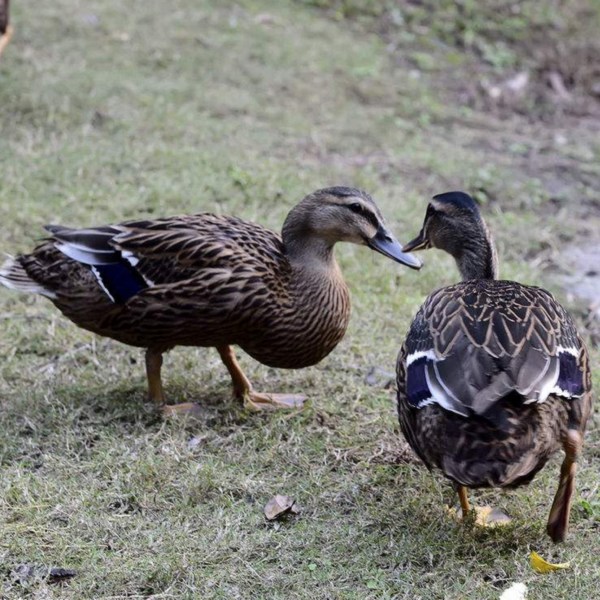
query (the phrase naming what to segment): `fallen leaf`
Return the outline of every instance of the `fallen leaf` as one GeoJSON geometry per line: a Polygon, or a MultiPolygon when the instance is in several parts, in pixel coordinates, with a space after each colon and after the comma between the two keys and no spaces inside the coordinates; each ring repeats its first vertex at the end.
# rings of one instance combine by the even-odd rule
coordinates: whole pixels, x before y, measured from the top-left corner
{"type": "Polygon", "coordinates": [[[510,523],[511,521],[510,517],[497,508],[489,506],[475,507],[476,515],[476,524],[485,527],[493,527],[506,525],[510,523]]]}
{"type": "Polygon", "coordinates": [[[59,583],[78,575],[75,570],[58,567],[47,567],[38,565],[26,564],[19,564],[11,571],[11,578],[15,581],[23,585],[29,584],[31,580],[45,580],[51,584],[59,583]]]}
{"type": "Polygon", "coordinates": [[[542,574],[546,574],[557,570],[566,569],[570,567],[570,562],[560,563],[551,563],[542,558],[537,552],[533,551],[530,554],[530,563],[532,568],[537,572],[542,574]]]}
{"type": "Polygon", "coordinates": [[[276,495],[270,499],[264,508],[264,513],[267,520],[271,521],[289,513],[298,514],[299,510],[294,501],[291,497],[283,495],[276,495]]]}
{"type": "Polygon", "coordinates": [[[57,567],[51,568],[48,574],[48,582],[52,584],[53,583],[58,583],[76,576],[77,572],[75,570],[57,567]]]}
{"type": "MultiPolygon", "coordinates": [[[[511,518],[499,509],[491,506],[483,506],[481,507],[475,507],[475,524],[481,527],[493,528],[499,526],[504,526],[511,523],[511,518]]],[[[450,517],[458,521],[463,521],[462,509],[448,506],[446,510],[450,517]]]]}

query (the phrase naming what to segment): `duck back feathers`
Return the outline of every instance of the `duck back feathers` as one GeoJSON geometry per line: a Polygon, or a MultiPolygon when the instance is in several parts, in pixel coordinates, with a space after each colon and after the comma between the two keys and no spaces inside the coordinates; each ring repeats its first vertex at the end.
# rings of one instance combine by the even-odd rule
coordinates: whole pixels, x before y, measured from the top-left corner
{"type": "Polygon", "coordinates": [[[425,302],[411,326],[406,343],[407,378],[406,383],[407,402],[414,408],[436,403],[448,410],[464,416],[475,414],[482,416],[496,414],[491,410],[498,401],[512,392],[517,392],[524,403],[545,402],[551,393],[567,398],[580,397],[584,391],[584,374],[581,368],[584,350],[571,318],[549,293],[539,288],[521,285],[514,282],[487,280],[475,280],[447,287],[432,294],[425,302]]]}

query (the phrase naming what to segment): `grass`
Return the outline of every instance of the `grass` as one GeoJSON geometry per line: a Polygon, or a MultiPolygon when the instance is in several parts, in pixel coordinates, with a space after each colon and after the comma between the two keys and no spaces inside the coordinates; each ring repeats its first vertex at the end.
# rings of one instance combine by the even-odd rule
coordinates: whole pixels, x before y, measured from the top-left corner
{"type": "MultiPolygon", "coordinates": [[[[552,597],[593,598],[600,583],[598,472],[600,465],[598,416],[591,424],[580,472],[569,541],[555,548],[544,534],[545,522],[557,480],[559,456],[526,489],[506,495],[493,491],[477,492],[478,501],[498,503],[516,519],[512,526],[495,532],[463,528],[447,518],[444,505],[454,500],[449,486],[413,460],[398,430],[393,393],[384,387],[410,319],[428,291],[458,278],[450,260],[426,254],[427,267],[418,275],[364,249],[345,245],[336,251],[353,295],[353,318],[345,340],[321,365],[300,371],[272,370],[242,356],[242,364],[261,390],[307,392],[312,404],[300,414],[248,415],[230,397],[228,377],[213,349],[177,349],[166,357],[165,384],[171,401],[196,400],[205,408],[199,421],[161,421],[146,403],[141,352],[78,330],[43,300],[0,290],[0,463],[0,595],[4,598],[354,598],[493,599],[516,580],[527,583],[530,600],[552,597]],[[270,525],[261,509],[276,492],[293,496],[303,509],[299,515],[270,525]],[[18,576],[18,565],[76,569],[78,575],[61,585],[51,585],[40,576],[18,576]],[[556,561],[571,560],[572,569],[549,576],[534,575],[527,564],[531,548],[556,561]],[[371,367],[379,367],[374,382],[366,383],[371,367]]],[[[565,246],[597,243],[598,207],[593,188],[600,150],[593,129],[585,119],[541,125],[513,114],[508,118],[452,102],[436,76],[421,76],[395,57],[415,41],[400,39],[391,51],[388,38],[373,33],[380,13],[361,8],[336,15],[325,2],[180,0],[170,8],[158,1],[114,3],[61,0],[42,6],[14,2],[15,37],[0,61],[0,228],[5,252],[25,251],[41,236],[43,223],[100,224],[143,215],[161,215],[206,210],[235,214],[278,229],[290,207],[308,191],[335,183],[358,185],[373,193],[401,241],[412,237],[419,227],[427,197],[448,188],[465,188],[477,194],[497,235],[505,277],[546,284],[581,318],[582,307],[570,298],[548,266],[565,246]]],[[[600,350],[591,347],[596,380],[600,350]]],[[[436,50],[424,48],[422,66],[436,50]]]]}

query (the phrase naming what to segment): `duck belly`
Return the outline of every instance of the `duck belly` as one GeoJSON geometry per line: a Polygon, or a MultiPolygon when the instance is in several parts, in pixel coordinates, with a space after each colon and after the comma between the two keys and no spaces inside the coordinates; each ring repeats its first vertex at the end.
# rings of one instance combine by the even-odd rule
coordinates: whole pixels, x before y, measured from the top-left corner
{"type": "Polygon", "coordinates": [[[341,318],[335,323],[311,322],[305,321],[303,327],[274,327],[250,337],[246,337],[239,342],[240,347],[248,354],[259,362],[270,367],[277,368],[297,369],[315,365],[328,355],[337,345],[344,336],[347,325],[347,319],[341,318]]]}

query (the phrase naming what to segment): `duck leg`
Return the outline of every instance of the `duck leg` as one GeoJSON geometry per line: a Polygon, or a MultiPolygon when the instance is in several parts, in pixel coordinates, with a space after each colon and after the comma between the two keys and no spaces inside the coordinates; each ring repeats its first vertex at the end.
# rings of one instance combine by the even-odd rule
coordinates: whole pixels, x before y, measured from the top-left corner
{"type": "Polygon", "coordinates": [[[580,432],[569,428],[566,438],[563,443],[563,447],[565,452],[565,457],[561,467],[559,485],[551,508],[547,526],[547,533],[555,543],[564,541],[568,530],[570,511],[573,497],[575,477],[577,466],[576,462],[582,445],[582,436],[580,432]]]}
{"type": "Polygon", "coordinates": [[[465,486],[459,485],[457,490],[458,492],[459,500],[461,508],[463,521],[466,516],[470,511],[471,509],[468,496],[468,491],[465,486]]]}
{"type": "Polygon", "coordinates": [[[147,348],[145,357],[146,369],[148,382],[149,398],[161,411],[164,416],[171,416],[179,414],[187,414],[196,413],[199,408],[197,404],[193,403],[182,403],[174,405],[167,405],[166,402],[161,377],[161,369],[163,361],[162,352],[156,350],[151,348],[147,348]]]}
{"type": "Polygon", "coordinates": [[[254,391],[250,382],[243,372],[237,361],[232,346],[222,346],[217,348],[223,362],[227,368],[232,378],[233,388],[235,396],[242,399],[245,408],[252,411],[257,411],[279,409],[292,409],[302,407],[305,400],[305,396],[297,394],[281,394],[261,393],[254,391]]]}
{"type": "Polygon", "coordinates": [[[0,36],[0,56],[8,44],[13,34],[13,29],[11,25],[7,26],[6,30],[2,36],[0,36]]]}
{"type": "MultiPolygon", "coordinates": [[[[482,507],[475,507],[475,523],[484,527],[490,527],[507,524],[511,519],[502,510],[488,506],[482,507]]],[[[461,510],[461,514],[463,522],[471,511],[468,495],[468,488],[462,485],[458,485],[458,493],[461,510]]]]}

